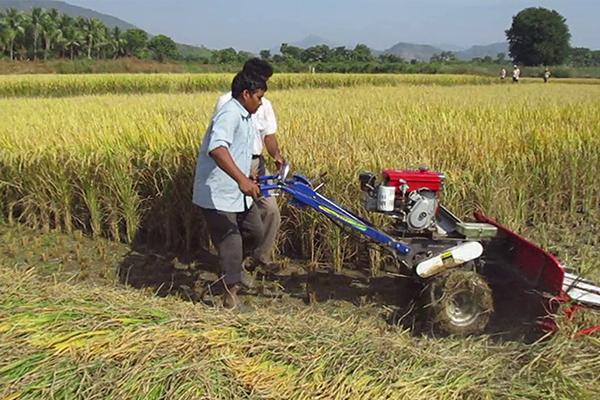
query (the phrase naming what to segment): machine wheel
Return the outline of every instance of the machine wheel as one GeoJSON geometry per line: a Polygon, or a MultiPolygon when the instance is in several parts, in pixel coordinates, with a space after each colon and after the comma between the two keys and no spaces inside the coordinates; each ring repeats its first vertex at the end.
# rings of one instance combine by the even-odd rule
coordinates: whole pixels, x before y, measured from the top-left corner
{"type": "Polygon", "coordinates": [[[492,292],[486,281],[476,271],[461,269],[455,269],[441,274],[430,279],[423,292],[423,304],[428,324],[434,331],[445,334],[466,336],[467,335],[482,333],[487,325],[494,310],[492,292]]]}

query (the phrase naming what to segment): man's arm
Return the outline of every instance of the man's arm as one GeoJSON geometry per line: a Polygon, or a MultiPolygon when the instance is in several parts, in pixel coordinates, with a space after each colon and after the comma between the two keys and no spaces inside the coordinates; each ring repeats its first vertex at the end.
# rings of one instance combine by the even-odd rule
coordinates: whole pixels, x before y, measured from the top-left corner
{"type": "Polygon", "coordinates": [[[208,153],[214,159],[217,166],[227,173],[229,176],[237,182],[240,189],[244,194],[255,198],[260,197],[260,189],[258,185],[246,176],[244,174],[238,167],[232,158],[229,151],[225,146],[220,146],[208,153]]]}
{"type": "Polygon", "coordinates": [[[264,143],[267,150],[270,155],[275,161],[276,166],[278,170],[285,161],[281,154],[275,133],[264,137],[264,143]]]}
{"type": "Polygon", "coordinates": [[[277,121],[272,104],[269,100],[263,98],[263,103],[259,111],[263,113],[264,127],[265,131],[267,134],[263,136],[263,141],[266,148],[271,157],[275,160],[276,167],[279,169],[284,162],[284,158],[282,157],[275,133],[277,130],[277,121]]]}

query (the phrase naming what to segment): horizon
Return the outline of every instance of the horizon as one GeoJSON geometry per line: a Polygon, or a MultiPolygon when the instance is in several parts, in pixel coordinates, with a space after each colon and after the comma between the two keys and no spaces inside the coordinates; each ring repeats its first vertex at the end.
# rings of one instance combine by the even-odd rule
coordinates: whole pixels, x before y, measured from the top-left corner
{"type": "Polygon", "coordinates": [[[66,3],[113,16],[154,34],[164,34],[181,43],[217,49],[232,47],[237,50],[256,51],[278,48],[281,43],[298,43],[311,36],[322,38],[324,42],[349,47],[362,42],[374,50],[385,50],[400,42],[433,46],[446,50],[459,51],[478,45],[506,42],[504,31],[509,28],[514,15],[526,7],[543,7],[555,10],[565,17],[572,36],[570,44],[574,47],[600,48],[600,39],[595,30],[596,20],[600,13],[600,1],[580,0],[575,3],[562,0],[533,1],[527,0],[488,0],[483,4],[477,0],[458,0],[449,5],[442,0],[370,0],[346,0],[340,9],[341,2],[333,0],[307,0],[282,4],[275,0],[263,0],[264,11],[256,13],[256,7],[240,0],[232,0],[208,4],[207,0],[60,0],[66,3]],[[255,20],[246,21],[247,15],[256,15],[255,20]]]}

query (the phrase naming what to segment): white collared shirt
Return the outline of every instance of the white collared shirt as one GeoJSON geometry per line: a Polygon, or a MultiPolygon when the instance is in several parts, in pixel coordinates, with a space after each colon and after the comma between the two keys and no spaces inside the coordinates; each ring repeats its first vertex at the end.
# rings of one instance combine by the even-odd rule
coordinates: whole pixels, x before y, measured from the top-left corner
{"type": "MultiPolygon", "coordinates": [[[[272,104],[267,98],[263,97],[262,100],[262,104],[259,108],[256,113],[252,115],[252,120],[257,130],[257,135],[254,141],[253,148],[253,155],[261,155],[264,145],[264,137],[270,135],[275,134],[277,130],[277,123],[272,104]]],[[[219,97],[213,113],[213,117],[221,108],[224,104],[232,98],[231,91],[219,97]]]]}

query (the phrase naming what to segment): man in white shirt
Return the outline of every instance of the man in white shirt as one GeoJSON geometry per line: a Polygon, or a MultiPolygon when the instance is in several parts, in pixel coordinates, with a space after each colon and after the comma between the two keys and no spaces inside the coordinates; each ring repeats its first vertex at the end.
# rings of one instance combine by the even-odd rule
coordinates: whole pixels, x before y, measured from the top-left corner
{"type": "Polygon", "coordinates": [[[512,79],[514,83],[519,82],[520,74],[521,72],[518,66],[516,65],[514,65],[514,68],[512,74],[512,79]]]}
{"type": "MultiPolygon", "coordinates": [[[[256,127],[257,135],[254,140],[252,156],[252,174],[255,176],[270,175],[266,168],[264,159],[262,155],[264,146],[274,160],[278,170],[284,162],[276,137],[277,123],[272,103],[263,96],[261,106],[256,113],[252,115],[252,120],[256,127]]],[[[275,197],[265,197],[255,200],[260,212],[264,230],[263,240],[259,243],[253,255],[254,260],[264,267],[267,272],[276,272],[282,267],[272,261],[272,256],[275,239],[281,223],[280,211],[275,197]]],[[[260,58],[252,58],[245,63],[242,70],[243,73],[257,75],[266,81],[273,75],[273,70],[270,64],[260,58]]],[[[215,115],[231,98],[231,91],[219,97],[214,111],[215,115]]]]}

